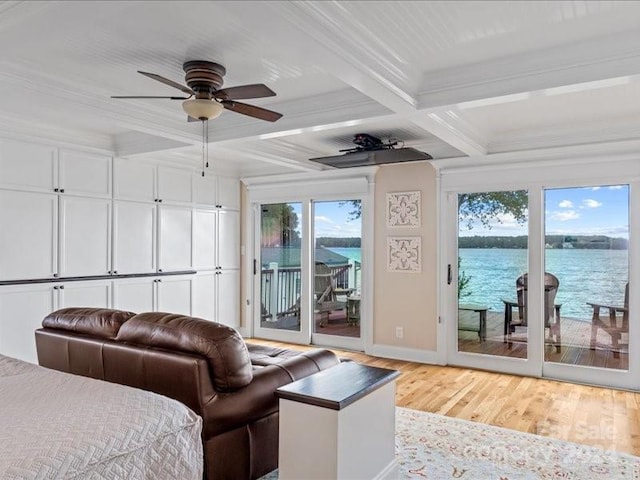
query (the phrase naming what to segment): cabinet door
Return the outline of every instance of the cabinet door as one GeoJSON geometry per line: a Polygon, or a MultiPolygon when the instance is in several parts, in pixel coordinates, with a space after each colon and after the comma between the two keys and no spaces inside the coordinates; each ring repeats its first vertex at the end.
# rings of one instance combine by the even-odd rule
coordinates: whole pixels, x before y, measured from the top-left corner
{"type": "Polygon", "coordinates": [[[216,315],[215,309],[216,305],[216,282],[217,272],[211,272],[199,273],[193,277],[193,302],[192,315],[201,318],[208,320],[215,321],[216,315]]]}
{"type": "Polygon", "coordinates": [[[169,167],[159,166],[157,171],[158,187],[158,198],[165,203],[191,204],[192,200],[192,174],[191,170],[169,167]]]}
{"type": "Polygon", "coordinates": [[[118,158],[114,160],[114,198],[125,200],[136,200],[153,202],[157,198],[156,191],[156,166],[151,163],[135,160],[129,160],[118,158]]]}
{"type": "Polygon", "coordinates": [[[240,328],[240,270],[224,270],[217,273],[217,314],[216,321],[234,328],[240,328]]]}
{"type": "Polygon", "coordinates": [[[214,210],[198,209],[194,209],[193,214],[193,268],[198,269],[214,269],[216,266],[216,226],[217,212],[214,210]]]}
{"type": "Polygon", "coordinates": [[[114,201],[113,210],[113,236],[114,240],[113,253],[113,270],[120,274],[137,273],[152,273],[156,271],[155,258],[156,204],[136,202],[114,201]]]}
{"type": "Polygon", "coordinates": [[[238,178],[228,177],[218,177],[218,203],[222,208],[238,210],[240,209],[240,181],[238,178]]]}
{"type": "Polygon", "coordinates": [[[51,284],[32,284],[25,285],[0,287],[0,353],[12,357],[29,362],[37,363],[37,359],[34,334],[35,330],[41,327],[42,321],[46,315],[57,309],[57,298],[51,284]]]}
{"type": "Polygon", "coordinates": [[[94,281],[69,282],[59,285],[59,302],[60,308],[77,307],[111,308],[111,281],[107,280],[103,281],[92,280],[94,281]]]}
{"type": "Polygon", "coordinates": [[[191,265],[192,231],[192,209],[183,207],[161,205],[158,209],[159,223],[158,228],[159,232],[158,239],[158,259],[157,263],[159,271],[176,271],[190,269],[191,265]]]}
{"type": "Polygon", "coordinates": [[[110,156],[68,151],[60,151],[59,166],[59,176],[58,187],[63,190],[65,194],[89,195],[94,197],[111,198],[111,162],[112,160],[110,156]]]}
{"type": "Polygon", "coordinates": [[[217,204],[217,177],[212,175],[206,175],[203,177],[199,174],[193,176],[193,185],[194,203],[200,206],[204,206],[215,207],[217,204]]]}
{"type": "Polygon", "coordinates": [[[43,192],[52,192],[57,185],[57,150],[52,147],[0,139],[0,187],[43,192]]]}
{"type": "Polygon", "coordinates": [[[157,288],[157,311],[162,312],[181,314],[187,316],[191,315],[192,305],[192,276],[166,276],[161,278],[156,282],[157,288]]]}
{"type": "Polygon", "coordinates": [[[106,199],[99,199],[79,197],[70,197],[62,196],[60,200],[60,276],[74,276],[107,275],[111,268],[110,256],[111,252],[111,201],[106,199]]]}
{"type": "Polygon", "coordinates": [[[56,194],[35,193],[0,190],[0,225],[2,229],[0,236],[0,280],[16,280],[52,277],[57,271],[58,206],[58,198],[56,194]]]}
{"type": "Polygon", "coordinates": [[[240,268],[240,214],[236,211],[230,211],[222,210],[218,212],[218,265],[224,269],[231,268],[240,268]]]}
{"type": "Polygon", "coordinates": [[[126,279],[113,280],[113,308],[138,313],[154,311],[155,284],[154,278],[147,277],[126,279]]]}

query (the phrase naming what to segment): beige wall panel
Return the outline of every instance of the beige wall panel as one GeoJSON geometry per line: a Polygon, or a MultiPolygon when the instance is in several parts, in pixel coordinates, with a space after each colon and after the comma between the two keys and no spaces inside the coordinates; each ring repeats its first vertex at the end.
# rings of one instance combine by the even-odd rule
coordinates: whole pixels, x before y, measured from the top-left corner
{"type": "Polygon", "coordinates": [[[374,297],[374,344],[436,351],[437,341],[437,205],[436,170],[426,162],[382,166],[376,174],[375,183],[374,256],[375,260],[374,297]],[[406,236],[421,236],[422,264],[420,273],[387,272],[387,236],[401,237],[406,236]],[[418,228],[396,227],[387,227],[386,214],[387,193],[410,191],[421,191],[421,224],[418,228]],[[396,327],[403,327],[403,339],[396,338],[396,327]]]}

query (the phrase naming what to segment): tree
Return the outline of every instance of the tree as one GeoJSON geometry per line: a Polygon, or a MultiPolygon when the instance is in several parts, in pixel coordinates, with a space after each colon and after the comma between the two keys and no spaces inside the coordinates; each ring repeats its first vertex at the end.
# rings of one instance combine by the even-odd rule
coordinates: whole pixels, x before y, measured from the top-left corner
{"type": "Polygon", "coordinates": [[[484,227],[491,228],[491,222],[496,221],[501,223],[500,215],[510,215],[514,217],[517,222],[521,224],[525,223],[527,218],[528,196],[527,191],[523,190],[509,191],[474,193],[467,193],[459,194],[459,218],[461,224],[466,224],[467,229],[471,230],[475,222],[479,222],[484,227]]]}
{"type": "Polygon", "coordinates": [[[262,205],[261,225],[261,247],[300,246],[299,220],[297,215],[292,206],[286,203],[279,204],[262,205]]]}
{"type": "Polygon", "coordinates": [[[458,257],[458,298],[459,300],[469,296],[473,293],[469,288],[469,284],[471,280],[472,276],[467,276],[465,272],[460,268],[461,263],[461,259],[462,258],[458,257]]]}

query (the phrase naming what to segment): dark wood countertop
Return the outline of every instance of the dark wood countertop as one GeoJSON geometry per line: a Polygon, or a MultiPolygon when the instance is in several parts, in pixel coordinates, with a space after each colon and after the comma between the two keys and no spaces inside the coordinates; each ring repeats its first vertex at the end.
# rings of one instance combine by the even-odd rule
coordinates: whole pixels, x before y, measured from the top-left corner
{"type": "Polygon", "coordinates": [[[351,362],[344,362],[337,366],[327,369],[281,387],[276,390],[276,397],[335,410],[341,410],[359,399],[401,376],[399,371],[369,366],[351,362]]]}

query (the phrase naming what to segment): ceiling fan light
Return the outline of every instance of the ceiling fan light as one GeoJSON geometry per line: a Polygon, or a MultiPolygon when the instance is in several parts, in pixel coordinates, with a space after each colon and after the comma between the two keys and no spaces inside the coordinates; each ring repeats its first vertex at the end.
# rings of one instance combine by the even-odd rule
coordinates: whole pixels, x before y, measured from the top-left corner
{"type": "Polygon", "coordinates": [[[182,103],[182,107],[186,114],[193,118],[201,120],[207,120],[218,117],[224,109],[223,105],[215,100],[201,99],[190,99],[192,100],[187,100],[182,103]]]}

